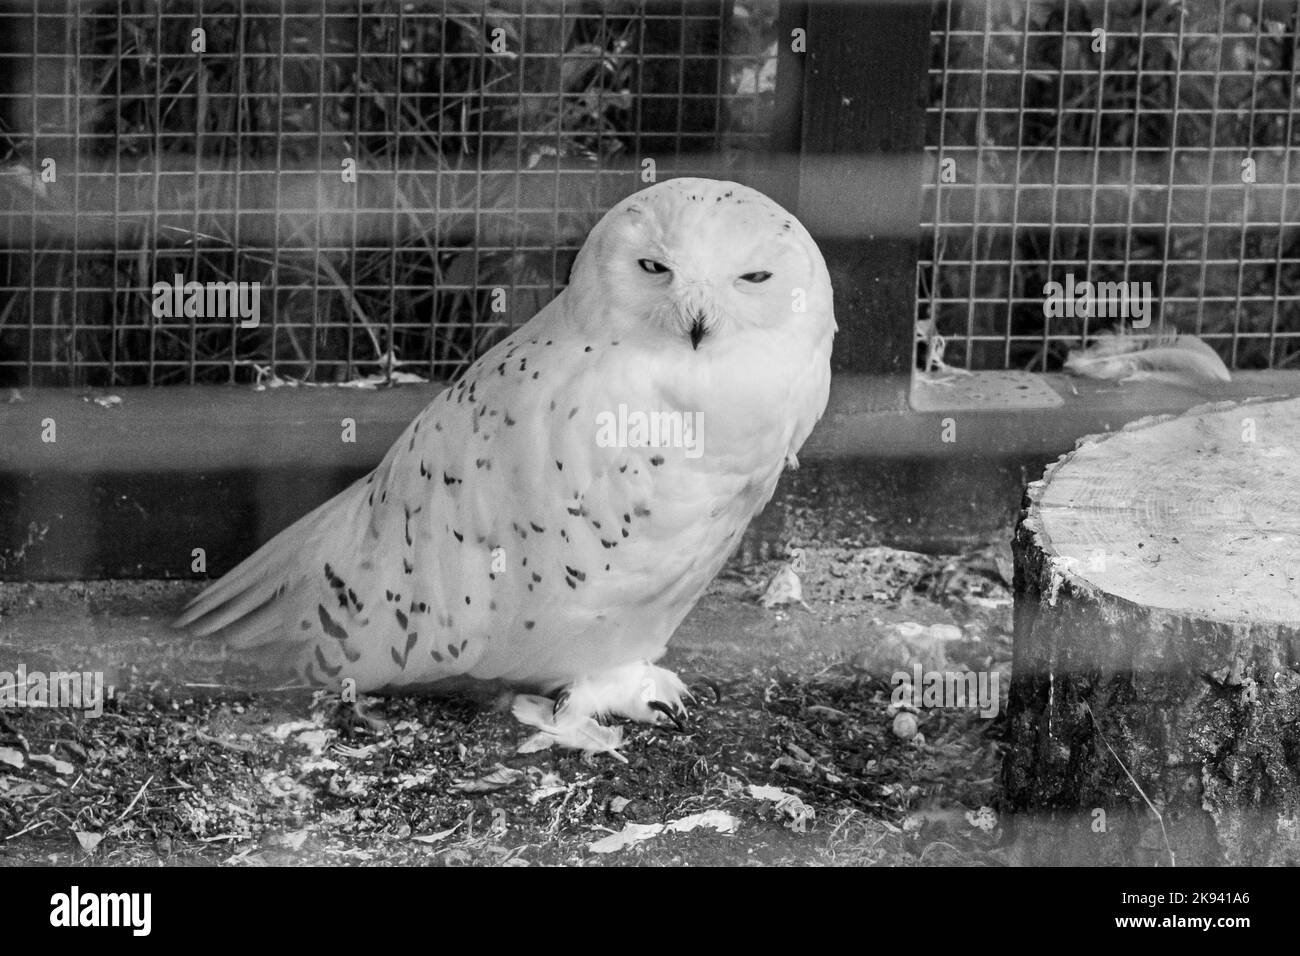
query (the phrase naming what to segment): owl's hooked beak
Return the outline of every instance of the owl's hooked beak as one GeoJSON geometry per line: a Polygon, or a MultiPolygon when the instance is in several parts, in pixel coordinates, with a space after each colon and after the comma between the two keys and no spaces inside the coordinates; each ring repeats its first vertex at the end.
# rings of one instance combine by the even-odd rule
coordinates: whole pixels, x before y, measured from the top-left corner
{"type": "Polygon", "coordinates": [[[698,350],[699,343],[705,335],[707,330],[704,323],[704,316],[703,312],[697,312],[694,318],[689,333],[690,338],[693,350],[698,350]]]}
{"type": "Polygon", "coordinates": [[[688,280],[681,283],[679,296],[676,304],[677,318],[681,328],[687,331],[693,350],[698,350],[700,343],[711,330],[714,324],[708,321],[712,313],[716,316],[706,282],[697,280],[688,280]]]}

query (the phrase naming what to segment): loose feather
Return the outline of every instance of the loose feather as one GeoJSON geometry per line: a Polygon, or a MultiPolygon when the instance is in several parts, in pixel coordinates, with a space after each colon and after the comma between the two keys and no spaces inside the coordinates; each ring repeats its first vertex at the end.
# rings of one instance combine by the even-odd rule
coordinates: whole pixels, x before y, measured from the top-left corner
{"type": "Polygon", "coordinates": [[[622,744],[623,736],[621,728],[604,726],[589,716],[573,711],[563,712],[557,717],[554,713],[554,700],[536,695],[520,694],[515,697],[511,712],[521,723],[538,728],[541,732],[533,735],[517,748],[521,754],[546,749],[555,744],[589,753],[607,752],[627,763],[618,749],[622,744]]]}
{"type": "Polygon", "coordinates": [[[1088,348],[1072,350],[1064,364],[1065,370],[1081,376],[1097,379],[1127,381],[1147,379],[1188,386],[1231,381],[1229,371],[1217,353],[1199,337],[1174,332],[1153,336],[1106,333],[1096,335],[1088,348]]]}

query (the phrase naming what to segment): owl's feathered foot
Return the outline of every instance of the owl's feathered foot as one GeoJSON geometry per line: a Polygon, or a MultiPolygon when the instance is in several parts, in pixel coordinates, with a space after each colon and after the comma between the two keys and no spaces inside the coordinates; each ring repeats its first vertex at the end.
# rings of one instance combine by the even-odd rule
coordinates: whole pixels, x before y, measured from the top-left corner
{"type": "Polygon", "coordinates": [[[654,725],[670,722],[684,730],[683,720],[686,715],[685,700],[693,698],[685,684],[674,672],[653,665],[646,661],[639,661],[579,679],[562,690],[556,700],[554,715],[560,721],[567,713],[595,717],[612,715],[654,725]]]}
{"type": "Polygon", "coordinates": [[[561,690],[554,702],[534,695],[517,695],[512,710],[518,720],[541,730],[520,749],[526,752],[555,744],[589,752],[616,752],[623,740],[620,729],[602,726],[596,718],[618,716],[653,725],[670,723],[685,732],[686,700],[693,698],[685,684],[671,671],[640,661],[579,679],[561,690]]]}

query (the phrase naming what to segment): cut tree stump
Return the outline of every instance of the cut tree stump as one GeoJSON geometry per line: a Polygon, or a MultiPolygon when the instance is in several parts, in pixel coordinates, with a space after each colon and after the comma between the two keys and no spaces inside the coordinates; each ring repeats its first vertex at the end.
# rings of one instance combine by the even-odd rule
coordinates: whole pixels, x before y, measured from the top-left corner
{"type": "Polygon", "coordinates": [[[1142,419],[1116,433],[1083,439],[1027,489],[1015,538],[1014,672],[1008,701],[1009,747],[1003,766],[1003,803],[1021,862],[1123,865],[1300,864],[1300,399],[1204,405],[1183,415],[1142,419]]]}

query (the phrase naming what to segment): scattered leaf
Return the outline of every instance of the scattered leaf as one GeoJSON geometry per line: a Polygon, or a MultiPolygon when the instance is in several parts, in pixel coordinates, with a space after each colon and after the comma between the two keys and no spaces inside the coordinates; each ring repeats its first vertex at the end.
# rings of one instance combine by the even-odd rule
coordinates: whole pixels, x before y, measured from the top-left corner
{"type": "Polygon", "coordinates": [[[6,796],[15,799],[31,796],[40,796],[47,795],[53,792],[52,788],[34,781],[21,781],[7,789],[6,796]]]}
{"type": "Polygon", "coordinates": [[[803,802],[800,797],[775,786],[749,785],[748,791],[752,798],[773,802],[777,811],[789,818],[791,826],[797,827],[816,818],[815,809],[803,802]]]}
{"type": "Polygon", "coordinates": [[[734,833],[740,822],[737,818],[722,810],[709,810],[663,824],[647,824],[627,823],[622,830],[594,842],[587,847],[591,852],[605,854],[619,851],[665,832],[688,832],[701,827],[711,829],[721,833],[734,833]]]}
{"type": "Polygon", "coordinates": [[[71,763],[53,757],[48,755],[33,755],[28,759],[31,764],[44,767],[54,773],[61,775],[68,775],[72,774],[75,768],[71,763]]]}
{"type": "Polygon", "coordinates": [[[93,854],[100,843],[103,839],[104,834],[85,831],[74,831],[74,835],[78,842],[82,850],[89,854],[93,854]]]}
{"type": "Polygon", "coordinates": [[[766,609],[793,604],[798,604],[806,610],[811,610],[803,598],[801,581],[790,562],[784,562],[767,586],[760,600],[761,605],[766,609]]]}
{"type": "Polygon", "coordinates": [[[414,842],[425,844],[434,844],[446,839],[456,832],[462,824],[457,825],[448,829],[430,834],[412,836],[410,839],[414,842]]]}
{"type": "Polygon", "coordinates": [[[452,789],[464,793],[482,793],[498,791],[513,786],[526,778],[525,772],[498,764],[495,770],[474,780],[463,781],[453,784],[452,789]]]}
{"type": "Polygon", "coordinates": [[[664,831],[664,824],[649,824],[627,823],[622,830],[605,837],[590,844],[588,848],[590,852],[601,854],[614,853],[633,845],[656,836],[664,831]]]}

